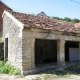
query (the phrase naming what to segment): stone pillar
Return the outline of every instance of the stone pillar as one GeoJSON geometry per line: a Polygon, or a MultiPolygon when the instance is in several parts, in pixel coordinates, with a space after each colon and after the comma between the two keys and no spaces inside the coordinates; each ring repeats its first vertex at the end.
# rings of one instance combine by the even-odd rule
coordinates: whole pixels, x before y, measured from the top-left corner
{"type": "Polygon", "coordinates": [[[31,38],[30,37],[26,38],[23,38],[22,43],[22,64],[24,73],[25,75],[26,70],[32,69],[35,68],[35,57],[34,59],[35,55],[34,57],[35,44],[35,38],[31,38]]]}
{"type": "Polygon", "coordinates": [[[79,43],[79,63],[80,61],[80,41],[79,43]]]}
{"type": "Polygon", "coordinates": [[[61,65],[65,65],[65,41],[63,40],[58,40],[57,43],[57,64],[61,65]]]}
{"type": "Polygon", "coordinates": [[[32,68],[35,68],[35,38],[32,38],[31,43],[31,64],[32,68]]]}

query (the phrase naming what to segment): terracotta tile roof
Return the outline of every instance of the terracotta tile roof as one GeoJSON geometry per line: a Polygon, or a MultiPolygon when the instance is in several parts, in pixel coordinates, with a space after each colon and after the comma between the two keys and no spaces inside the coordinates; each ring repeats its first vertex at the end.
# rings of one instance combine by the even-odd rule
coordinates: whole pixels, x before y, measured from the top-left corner
{"type": "Polygon", "coordinates": [[[48,18],[45,18],[40,16],[36,16],[28,14],[11,11],[7,11],[9,12],[17,19],[22,22],[25,26],[25,28],[29,27],[36,28],[49,29],[60,31],[69,32],[76,33],[80,33],[80,27],[77,27],[72,23],[60,20],[48,18]]]}
{"type": "Polygon", "coordinates": [[[75,27],[79,28],[80,26],[80,21],[79,23],[75,23],[75,27]]]}

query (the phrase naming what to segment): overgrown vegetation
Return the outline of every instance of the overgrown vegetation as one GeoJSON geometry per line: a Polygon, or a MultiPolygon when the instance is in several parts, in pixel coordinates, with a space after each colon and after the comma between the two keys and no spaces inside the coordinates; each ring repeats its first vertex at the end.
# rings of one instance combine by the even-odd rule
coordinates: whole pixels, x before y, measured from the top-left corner
{"type": "Polygon", "coordinates": [[[3,73],[13,75],[20,75],[21,73],[20,69],[16,68],[13,66],[8,62],[0,61],[0,73],[3,73]]]}
{"type": "Polygon", "coordinates": [[[80,22],[80,20],[76,18],[72,19],[68,17],[62,18],[56,17],[52,17],[50,18],[61,20],[69,22],[76,23],[80,22]]]}
{"type": "Polygon", "coordinates": [[[2,42],[2,38],[0,38],[0,42],[2,42]]]}

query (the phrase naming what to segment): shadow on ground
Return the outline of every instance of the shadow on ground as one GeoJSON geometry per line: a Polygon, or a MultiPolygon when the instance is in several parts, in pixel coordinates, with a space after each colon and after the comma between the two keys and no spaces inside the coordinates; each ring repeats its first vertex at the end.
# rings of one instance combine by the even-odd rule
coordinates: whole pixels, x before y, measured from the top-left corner
{"type": "Polygon", "coordinates": [[[36,74],[53,74],[59,76],[65,76],[76,75],[80,75],[80,63],[79,62],[77,63],[73,63],[63,66],[55,65],[57,66],[47,66],[47,65],[43,67],[39,66],[41,67],[36,70],[38,71],[34,73],[36,74]]]}

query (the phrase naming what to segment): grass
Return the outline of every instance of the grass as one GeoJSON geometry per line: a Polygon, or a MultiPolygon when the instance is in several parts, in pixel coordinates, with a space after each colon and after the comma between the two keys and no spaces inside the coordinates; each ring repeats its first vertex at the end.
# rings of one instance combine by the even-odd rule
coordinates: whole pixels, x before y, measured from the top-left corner
{"type": "Polygon", "coordinates": [[[55,78],[67,77],[68,78],[73,75],[72,73],[65,70],[63,71],[56,71],[50,70],[52,71],[48,70],[50,71],[42,74],[41,75],[43,79],[43,80],[47,80],[55,78]]]}
{"type": "MultiPolygon", "coordinates": [[[[44,72],[38,73],[40,76],[38,76],[34,79],[31,80],[51,80],[52,78],[52,80],[56,78],[64,78],[62,77],[66,78],[64,77],[68,78],[72,76],[73,75],[79,75],[80,73],[80,64],[75,64],[77,65],[72,65],[65,68],[61,70],[57,69],[51,69],[42,71],[44,72]]],[[[13,66],[8,62],[5,63],[4,61],[0,61],[0,73],[3,73],[13,75],[20,75],[21,73],[21,71],[17,68],[16,68],[13,66]]]]}
{"type": "Polygon", "coordinates": [[[0,42],[2,42],[2,38],[0,36],[0,42]]]}
{"type": "Polygon", "coordinates": [[[21,74],[21,73],[20,69],[16,68],[13,66],[8,62],[5,63],[4,61],[0,61],[0,73],[3,73],[13,75],[17,75],[21,74]]]}

